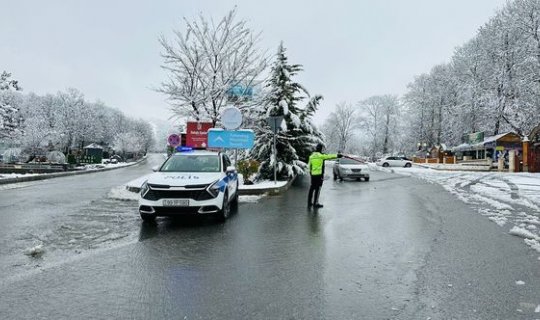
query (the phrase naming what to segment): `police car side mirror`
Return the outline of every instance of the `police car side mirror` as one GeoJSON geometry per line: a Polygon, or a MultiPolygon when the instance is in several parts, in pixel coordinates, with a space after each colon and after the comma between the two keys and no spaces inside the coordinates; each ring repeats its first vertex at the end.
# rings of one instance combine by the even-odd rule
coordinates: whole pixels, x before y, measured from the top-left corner
{"type": "Polygon", "coordinates": [[[157,172],[158,171],[160,166],[154,166],[153,168],[152,166],[152,171],[155,172],[157,172]]]}
{"type": "Polygon", "coordinates": [[[233,166],[228,166],[226,169],[226,173],[229,174],[234,173],[236,172],[236,168],[233,166]]]}

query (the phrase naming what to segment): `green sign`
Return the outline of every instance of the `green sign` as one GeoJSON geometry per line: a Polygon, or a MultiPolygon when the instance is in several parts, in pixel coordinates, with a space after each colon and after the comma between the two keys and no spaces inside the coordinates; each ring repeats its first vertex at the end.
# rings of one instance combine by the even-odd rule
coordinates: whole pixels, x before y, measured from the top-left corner
{"type": "Polygon", "coordinates": [[[472,133],[468,135],[468,141],[466,141],[470,144],[475,144],[480,143],[484,141],[484,132],[475,132],[477,133],[472,133]]]}

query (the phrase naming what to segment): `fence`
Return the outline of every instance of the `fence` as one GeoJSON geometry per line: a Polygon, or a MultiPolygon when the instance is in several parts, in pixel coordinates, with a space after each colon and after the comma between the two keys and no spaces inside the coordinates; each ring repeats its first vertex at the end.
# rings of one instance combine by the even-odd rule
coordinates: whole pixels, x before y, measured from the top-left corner
{"type": "Polygon", "coordinates": [[[448,157],[434,158],[423,158],[413,157],[413,161],[414,163],[425,164],[440,164],[438,163],[447,164],[456,164],[457,162],[456,157],[454,156],[446,156],[448,157]]]}

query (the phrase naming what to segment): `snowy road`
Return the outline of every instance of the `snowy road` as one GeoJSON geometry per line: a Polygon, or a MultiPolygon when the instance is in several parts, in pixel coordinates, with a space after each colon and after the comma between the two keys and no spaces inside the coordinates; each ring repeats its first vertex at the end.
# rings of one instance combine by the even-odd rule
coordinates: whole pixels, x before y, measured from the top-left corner
{"type": "Polygon", "coordinates": [[[459,199],[468,204],[479,213],[499,225],[505,232],[523,238],[526,244],[540,253],[540,174],[527,173],[467,172],[445,171],[422,168],[397,168],[387,169],[371,165],[371,169],[396,173],[402,175],[417,177],[426,181],[440,185],[459,199]]]}
{"type": "Polygon", "coordinates": [[[85,176],[92,180],[83,182],[76,177],[61,178],[4,189],[0,194],[0,319],[312,319],[540,319],[540,253],[526,241],[534,238],[537,214],[535,193],[526,191],[525,184],[497,179],[497,175],[467,176],[461,173],[443,173],[420,169],[395,173],[373,170],[370,182],[325,182],[322,193],[323,210],[309,211],[306,207],[306,184],[295,185],[285,195],[263,198],[241,203],[238,213],[223,225],[204,219],[158,219],[157,225],[142,224],[137,215],[135,202],[118,200],[124,196],[118,186],[148,172],[158,158],[140,166],[85,176]]]}

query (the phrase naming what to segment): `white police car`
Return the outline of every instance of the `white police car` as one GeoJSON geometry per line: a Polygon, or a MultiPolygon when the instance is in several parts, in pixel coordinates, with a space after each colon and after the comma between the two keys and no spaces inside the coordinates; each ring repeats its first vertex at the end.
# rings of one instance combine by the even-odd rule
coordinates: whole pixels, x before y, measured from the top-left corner
{"type": "Polygon", "coordinates": [[[189,150],[172,154],[142,185],[139,200],[139,212],[143,220],[152,221],[158,216],[167,216],[183,214],[216,214],[222,221],[230,215],[231,207],[236,207],[238,203],[238,175],[228,156],[221,152],[214,152],[203,150],[189,150]]]}

